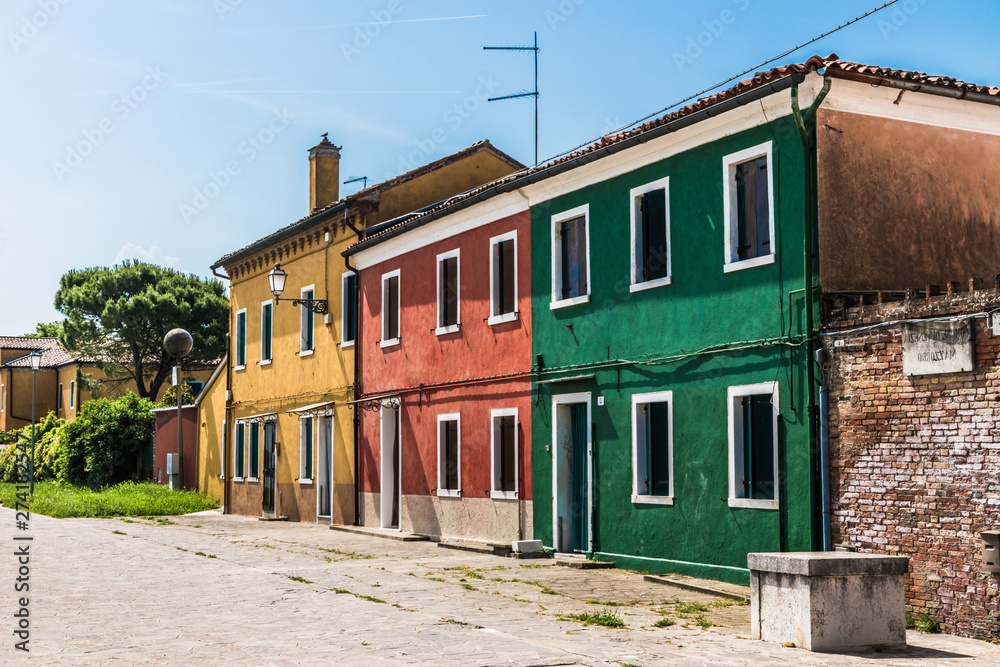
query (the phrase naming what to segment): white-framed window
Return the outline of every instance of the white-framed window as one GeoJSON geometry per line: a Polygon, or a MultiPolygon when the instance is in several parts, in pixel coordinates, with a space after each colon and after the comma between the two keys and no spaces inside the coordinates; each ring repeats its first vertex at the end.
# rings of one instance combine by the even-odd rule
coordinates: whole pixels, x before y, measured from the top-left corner
{"type": "Polygon", "coordinates": [[[246,345],[247,323],[246,309],[242,309],[236,312],[235,321],[235,325],[236,333],[234,345],[234,370],[240,370],[245,368],[246,364],[246,345]]]}
{"type": "Polygon", "coordinates": [[[246,427],[244,421],[237,421],[234,425],[233,450],[233,463],[234,461],[233,476],[234,480],[240,481],[244,478],[245,472],[246,427]]]}
{"type": "Polygon", "coordinates": [[[460,413],[449,413],[437,415],[437,443],[438,475],[437,496],[452,496],[456,497],[461,495],[461,452],[460,413]]]}
{"type": "Polygon", "coordinates": [[[221,436],[220,441],[220,468],[219,479],[226,479],[227,452],[228,442],[228,427],[227,420],[222,420],[221,436]]]}
{"type": "Polygon", "coordinates": [[[314,446],[315,444],[315,416],[312,414],[304,414],[300,416],[300,452],[299,459],[300,465],[299,478],[298,480],[300,484],[312,483],[313,477],[314,446]]]}
{"type": "Polygon", "coordinates": [[[354,345],[357,336],[358,314],[358,277],[356,273],[350,271],[342,274],[341,305],[341,347],[349,347],[354,345]]]}
{"type": "Polygon", "coordinates": [[[514,499],[518,497],[518,410],[515,408],[491,410],[491,498],[514,499]]]}
{"type": "Polygon", "coordinates": [[[70,382],[70,386],[69,405],[70,409],[75,409],[75,399],[76,391],[75,380],[70,382]]]}
{"type": "Polygon", "coordinates": [[[673,441],[672,390],[632,395],[632,442],[633,480],[632,503],[673,504],[673,441]]]}
{"type": "Polygon", "coordinates": [[[552,236],[552,299],[549,308],[554,309],[589,302],[590,296],[589,227],[589,203],[579,207],[552,216],[551,232],[552,236]]]}
{"type": "Polygon", "coordinates": [[[778,386],[775,381],[756,384],[728,387],[729,452],[729,507],[777,509],[779,472],[778,457],[778,386]]]}
{"type": "Polygon", "coordinates": [[[260,449],[261,437],[260,439],[261,424],[259,420],[252,420],[249,425],[248,450],[248,462],[249,466],[247,474],[248,481],[258,481],[260,473],[260,449]]]}
{"type": "Polygon", "coordinates": [[[723,194],[725,241],[725,272],[735,271],[773,263],[775,258],[774,201],[772,143],[770,141],[727,156],[723,157],[723,194]]]}
{"type": "Polygon", "coordinates": [[[400,270],[384,273],[382,277],[382,295],[381,316],[382,338],[379,344],[382,348],[399,344],[400,340],[400,270]]]}
{"type": "MultiPolygon", "coordinates": [[[[315,313],[310,309],[300,304],[300,356],[307,356],[313,354],[315,347],[314,333],[315,313]]],[[[307,300],[313,300],[315,297],[315,288],[313,284],[300,289],[300,299],[307,300]]]]}
{"type": "Polygon", "coordinates": [[[62,411],[64,402],[63,399],[64,385],[62,382],[58,382],[57,405],[57,411],[62,411]]]}
{"type": "Polygon", "coordinates": [[[516,230],[490,239],[490,313],[487,323],[491,325],[516,320],[518,313],[517,248],[517,234],[516,230]]]}
{"type": "Polygon", "coordinates": [[[634,292],[670,284],[671,280],[669,197],[669,178],[667,177],[630,190],[631,242],[631,280],[630,291],[634,292]]]}
{"type": "Polygon", "coordinates": [[[460,313],[460,253],[459,248],[451,251],[437,255],[437,326],[434,332],[438,335],[458,332],[461,326],[460,313]]]}
{"type": "Polygon", "coordinates": [[[272,360],[273,317],[273,300],[268,300],[261,303],[260,351],[260,365],[270,364],[272,360]]]}

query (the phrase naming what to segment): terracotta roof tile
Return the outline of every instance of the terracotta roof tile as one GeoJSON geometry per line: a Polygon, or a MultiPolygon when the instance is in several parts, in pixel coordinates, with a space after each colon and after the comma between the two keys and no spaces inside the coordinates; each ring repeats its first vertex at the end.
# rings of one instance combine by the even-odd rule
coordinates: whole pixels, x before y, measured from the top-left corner
{"type": "MultiPolygon", "coordinates": [[[[36,349],[42,352],[41,368],[53,368],[72,363],[91,363],[96,361],[90,358],[73,355],[65,350],[60,346],[57,338],[50,337],[0,336],[0,349],[26,350],[25,355],[36,349]]],[[[20,368],[30,368],[30,361],[26,356],[19,359],[5,363],[5,366],[20,368]]]]}
{"type": "Polygon", "coordinates": [[[491,144],[489,140],[483,140],[455,153],[451,154],[379,183],[375,184],[326,206],[317,208],[302,218],[233,252],[226,254],[210,267],[214,269],[219,267],[250,249],[263,243],[277,239],[293,229],[306,225],[315,218],[346,203],[371,202],[377,203],[383,191],[443,167],[451,163],[483,150],[489,151],[518,170],[525,169],[524,165],[491,144]]]}
{"type": "Polygon", "coordinates": [[[730,88],[697,100],[679,109],[621,132],[603,136],[587,146],[560,156],[546,163],[514,173],[444,201],[415,215],[402,216],[396,225],[380,225],[376,231],[351,246],[347,252],[359,245],[368,245],[371,239],[376,239],[404,224],[411,225],[465,200],[491,189],[497,190],[498,186],[514,182],[550,168],[624,141],[718,104],[760,87],[797,73],[803,74],[823,68],[825,73],[843,78],[858,78],[869,81],[874,77],[956,89],[1000,98],[1000,89],[968,83],[947,76],[933,76],[918,72],[864,65],[840,60],[836,54],[830,54],[825,58],[815,55],[804,62],[777,67],[753,75],[730,88]]]}

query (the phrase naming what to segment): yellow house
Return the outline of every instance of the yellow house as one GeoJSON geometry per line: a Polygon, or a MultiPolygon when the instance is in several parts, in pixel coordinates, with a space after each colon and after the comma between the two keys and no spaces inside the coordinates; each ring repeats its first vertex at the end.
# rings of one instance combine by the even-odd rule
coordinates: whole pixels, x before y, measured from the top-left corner
{"type": "Polygon", "coordinates": [[[518,170],[524,167],[486,141],[343,198],[339,198],[340,150],[325,138],[310,150],[309,215],[218,260],[211,269],[223,268],[230,282],[230,344],[227,368],[205,392],[198,424],[205,437],[199,437],[199,489],[209,494],[223,480],[223,503],[227,513],[339,524],[356,523],[354,386],[357,277],[340,253],[373,226],[395,219],[518,170]],[[284,274],[283,291],[276,297],[272,292],[269,273],[284,274]]]}
{"type": "MultiPolygon", "coordinates": [[[[40,419],[50,412],[63,419],[71,420],[76,417],[82,404],[94,396],[80,380],[81,373],[90,384],[106,385],[107,389],[100,394],[112,397],[119,396],[128,390],[137,391],[134,381],[124,383],[112,380],[99,369],[95,360],[76,356],[63,349],[55,337],[0,336],[0,432],[18,429],[31,424],[32,373],[28,356],[34,350],[41,352],[40,368],[35,375],[35,418],[40,419]]],[[[185,377],[198,389],[210,375],[213,369],[194,369],[185,371],[185,377]]],[[[162,397],[164,386],[157,399],[162,397]]]]}

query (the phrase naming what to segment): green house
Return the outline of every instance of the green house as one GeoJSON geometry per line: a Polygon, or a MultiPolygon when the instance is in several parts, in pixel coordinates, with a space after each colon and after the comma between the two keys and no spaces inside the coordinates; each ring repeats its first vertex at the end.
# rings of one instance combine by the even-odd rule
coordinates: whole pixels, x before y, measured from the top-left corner
{"type": "Polygon", "coordinates": [[[562,171],[532,203],[532,334],[536,368],[532,429],[535,538],[560,552],[579,552],[638,571],[671,572],[748,584],[748,552],[814,550],[823,542],[816,418],[819,391],[813,359],[817,310],[814,271],[814,122],[808,105],[827,92],[815,58],[804,65],[778,69],[632,131],[610,137],[564,160],[562,171]],[[793,90],[802,100],[801,133],[792,106],[793,90]]]}

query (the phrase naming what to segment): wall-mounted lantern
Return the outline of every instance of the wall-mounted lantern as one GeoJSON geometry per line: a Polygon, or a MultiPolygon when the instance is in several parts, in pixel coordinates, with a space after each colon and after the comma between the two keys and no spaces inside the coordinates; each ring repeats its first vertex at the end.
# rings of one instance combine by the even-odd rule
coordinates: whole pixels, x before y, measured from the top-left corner
{"type": "MultiPolygon", "coordinates": [[[[288,274],[276,263],[274,268],[269,272],[268,277],[270,289],[274,297],[275,303],[280,301],[280,295],[283,293],[286,280],[288,274]]],[[[327,313],[327,300],[305,299],[291,299],[292,305],[300,305],[318,314],[323,314],[327,313]]]]}

